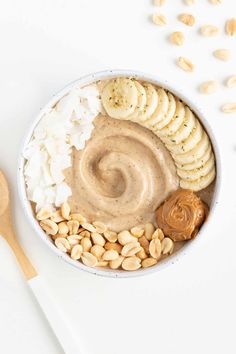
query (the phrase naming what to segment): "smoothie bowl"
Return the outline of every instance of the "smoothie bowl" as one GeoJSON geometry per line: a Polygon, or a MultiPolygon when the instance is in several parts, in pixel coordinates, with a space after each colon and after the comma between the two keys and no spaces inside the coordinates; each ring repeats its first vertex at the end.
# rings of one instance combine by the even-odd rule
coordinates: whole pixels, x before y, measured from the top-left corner
{"type": "Polygon", "coordinates": [[[76,267],[100,275],[116,277],[127,277],[141,275],[161,269],[168,264],[176,262],[206,231],[214,211],[218,196],[220,180],[220,163],[216,143],[209,127],[198,109],[183,96],[164,81],[142,73],[129,71],[106,71],[84,77],[71,84],[57,94],[40,113],[33,123],[24,141],[19,164],[19,189],[24,210],[35,231],[57,255],[76,267]]]}

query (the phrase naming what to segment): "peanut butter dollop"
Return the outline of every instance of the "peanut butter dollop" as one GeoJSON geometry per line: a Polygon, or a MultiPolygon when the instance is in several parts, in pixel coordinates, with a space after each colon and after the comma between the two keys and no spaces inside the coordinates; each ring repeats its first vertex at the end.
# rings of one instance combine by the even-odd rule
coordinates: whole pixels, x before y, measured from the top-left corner
{"type": "Polygon", "coordinates": [[[165,235],[170,237],[174,241],[182,241],[190,239],[195,237],[200,227],[204,221],[207,215],[208,209],[206,205],[193,191],[189,190],[179,189],[172,194],[157,210],[157,222],[158,226],[162,229],[165,235]]]}

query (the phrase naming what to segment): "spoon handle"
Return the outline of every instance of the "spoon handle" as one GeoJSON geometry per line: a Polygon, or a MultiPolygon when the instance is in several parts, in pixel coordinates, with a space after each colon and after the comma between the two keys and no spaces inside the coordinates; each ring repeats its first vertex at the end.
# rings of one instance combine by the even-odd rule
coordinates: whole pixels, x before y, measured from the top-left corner
{"type": "Polygon", "coordinates": [[[29,280],[34,277],[37,276],[37,272],[32,264],[24,252],[22,248],[17,240],[14,236],[14,234],[12,234],[12,237],[9,237],[6,239],[9,245],[14,253],[21,268],[24,274],[26,279],[29,280]]]}
{"type": "Polygon", "coordinates": [[[28,279],[28,284],[32,291],[35,297],[50,325],[60,344],[63,349],[65,354],[81,354],[77,338],[73,335],[73,331],[70,327],[59,308],[56,305],[54,300],[50,296],[46,290],[46,288],[41,279],[39,275],[37,276],[29,280],[28,279]]]}
{"type": "Polygon", "coordinates": [[[13,251],[17,259],[26,278],[27,282],[33,293],[38,303],[46,318],[63,350],[65,354],[81,354],[78,343],[77,342],[77,338],[73,335],[73,331],[70,327],[60,310],[47,292],[45,287],[42,281],[37,272],[25,254],[18,241],[15,237],[13,229],[9,228],[5,234],[7,235],[6,239],[9,245],[13,251]]]}

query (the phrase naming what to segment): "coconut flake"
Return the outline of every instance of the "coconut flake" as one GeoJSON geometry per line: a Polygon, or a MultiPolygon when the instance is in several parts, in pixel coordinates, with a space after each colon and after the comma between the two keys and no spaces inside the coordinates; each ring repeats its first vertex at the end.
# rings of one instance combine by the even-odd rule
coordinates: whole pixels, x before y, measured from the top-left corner
{"type": "Polygon", "coordinates": [[[77,88],[72,90],[60,100],[57,103],[54,107],[44,114],[34,131],[31,140],[26,147],[24,151],[24,155],[26,162],[24,170],[28,199],[36,203],[36,211],[47,204],[50,207],[59,206],[68,199],[71,194],[71,189],[65,182],[65,177],[63,172],[66,168],[70,167],[72,163],[71,158],[72,146],[79,150],[84,148],[87,140],[90,138],[93,128],[93,120],[102,110],[101,100],[99,96],[99,92],[96,85],[90,85],[83,88],[77,88]]]}
{"type": "Polygon", "coordinates": [[[64,182],[62,182],[56,186],[56,193],[55,204],[57,207],[61,206],[61,204],[67,200],[72,194],[71,188],[64,182]]]}

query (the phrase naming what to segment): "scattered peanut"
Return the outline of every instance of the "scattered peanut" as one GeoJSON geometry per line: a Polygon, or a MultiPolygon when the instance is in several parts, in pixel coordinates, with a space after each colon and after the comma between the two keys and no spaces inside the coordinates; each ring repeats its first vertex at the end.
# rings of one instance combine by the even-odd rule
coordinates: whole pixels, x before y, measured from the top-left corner
{"type": "Polygon", "coordinates": [[[125,258],[122,263],[122,267],[124,270],[131,271],[138,270],[141,266],[141,261],[138,257],[134,256],[126,258],[125,258]]]}
{"type": "Polygon", "coordinates": [[[143,236],[139,238],[139,242],[140,244],[143,248],[146,253],[149,254],[149,247],[150,243],[149,242],[145,236],[143,236]]]}
{"type": "Polygon", "coordinates": [[[166,255],[167,254],[171,254],[173,252],[174,244],[172,240],[170,238],[166,237],[162,240],[161,245],[161,250],[162,254],[166,255]]]}
{"type": "Polygon", "coordinates": [[[98,261],[97,266],[98,267],[107,267],[109,263],[108,261],[98,261]]]}
{"type": "Polygon", "coordinates": [[[132,236],[130,232],[126,230],[123,231],[118,234],[118,240],[120,244],[124,246],[126,244],[130,242],[136,242],[137,240],[137,238],[133,236],[132,236]]]}
{"type": "Polygon", "coordinates": [[[100,234],[106,232],[107,230],[107,226],[103,223],[99,221],[95,221],[94,220],[93,225],[96,229],[96,232],[100,234]]]}
{"type": "Polygon", "coordinates": [[[68,203],[66,202],[64,202],[61,206],[61,214],[64,219],[69,220],[70,216],[70,207],[68,203]]]}
{"type": "Polygon", "coordinates": [[[96,229],[92,224],[88,223],[82,223],[82,227],[87,230],[91,232],[96,232],[96,229]]]}
{"type": "Polygon", "coordinates": [[[58,233],[61,234],[67,234],[69,230],[69,229],[66,222],[62,221],[64,222],[60,222],[58,225],[58,233]]]}
{"type": "Polygon", "coordinates": [[[83,237],[79,235],[71,235],[67,237],[68,242],[69,240],[70,245],[75,245],[79,243],[79,242],[83,237]]]}
{"type": "Polygon", "coordinates": [[[182,46],[184,43],[185,38],[183,33],[180,31],[175,31],[177,32],[173,32],[170,36],[170,39],[171,43],[176,44],[174,45],[182,46]]]}
{"type": "Polygon", "coordinates": [[[188,59],[184,57],[179,57],[177,60],[177,65],[183,70],[187,72],[193,72],[194,68],[194,66],[192,62],[188,59]]]}
{"type": "Polygon", "coordinates": [[[90,232],[86,230],[81,231],[80,234],[79,232],[80,236],[90,238],[90,232]]]}
{"type": "Polygon", "coordinates": [[[208,81],[201,84],[199,88],[199,91],[204,94],[211,94],[215,93],[219,89],[219,85],[217,81],[215,81],[211,80],[213,81],[208,81]]]}
{"type": "Polygon", "coordinates": [[[79,224],[85,223],[86,222],[86,218],[81,215],[82,214],[76,213],[74,213],[70,215],[71,220],[76,220],[80,223],[79,224]]]}
{"type": "Polygon", "coordinates": [[[236,102],[234,103],[227,103],[222,106],[221,109],[224,113],[236,113],[236,102]]]}
{"type": "Polygon", "coordinates": [[[126,257],[133,256],[141,250],[140,243],[138,242],[130,242],[132,243],[127,243],[123,248],[121,252],[121,255],[126,257]]]}
{"type": "Polygon", "coordinates": [[[217,35],[219,32],[219,28],[215,26],[211,25],[205,25],[200,28],[200,32],[203,36],[207,37],[211,37],[217,35]]]}
{"type": "Polygon", "coordinates": [[[109,263],[109,267],[112,269],[118,269],[121,265],[124,259],[124,257],[123,256],[119,256],[117,259],[113,260],[112,259],[109,263]]]}
{"type": "Polygon", "coordinates": [[[98,262],[96,257],[92,254],[88,252],[83,252],[81,257],[82,261],[85,265],[90,267],[94,267],[96,266],[98,262]]]}
{"type": "Polygon", "coordinates": [[[138,238],[142,236],[144,233],[144,225],[139,225],[137,226],[132,228],[130,231],[132,235],[138,238]]]}
{"type": "Polygon", "coordinates": [[[153,5],[155,6],[159,6],[160,7],[164,5],[166,1],[167,0],[153,0],[153,5]]]}
{"type": "Polygon", "coordinates": [[[161,243],[159,239],[157,238],[154,239],[150,242],[149,249],[150,254],[153,258],[158,259],[160,258],[161,254],[161,243]]]}
{"type": "Polygon", "coordinates": [[[159,228],[153,233],[152,238],[153,239],[157,238],[161,241],[163,240],[165,236],[164,235],[163,231],[159,228]]]}
{"type": "Polygon", "coordinates": [[[83,248],[84,252],[89,252],[92,246],[92,243],[90,239],[86,237],[84,237],[80,242],[80,243],[83,248]]]}
{"type": "Polygon", "coordinates": [[[53,221],[49,219],[44,220],[40,221],[40,225],[45,232],[49,235],[56,235],[58,232],[58,225],[53,221]]]}
{"type": "Polygon", "coordinates": [[[154,233],[155,229],[152,223],[147,223],[145,226],[145,231],[144,236],[145,234],[146,239],[150,241],[153,233],[154,233]]]}
{"type": "Polygon", "coordinates": [[[65,238],[67,238],[68,235],[66,234],[60,234],[58,233],[54,235],[50,235],[51,238],[53,238],[51,239],[55,241],[58,237],[65,238]]]}
{"type": "Polygon", "coordinates": [[[229,88],[231,88],[236,87],[236,75],[230,77],[226,80],[225,85],[229,88]]]}
{"type": "Polygon", "coordinates": [[[222,3],[224,1],[222,0],[209,0],[210,3],[214,5],[217,5],[222,3]]]}
{"type": "Polygon", "coordinates": [[[83,251],[83,247],[82,246],[78,244],[79,245],[76,245],[72,248],[71,253],[71,258],[74,260],[76,260],[80,259],[83,251]]]}
{"type": "Polygon", "coordinates": [[[71,247],[67,239],[65,238],[59,237],[55,240],[55,244],[57,248],[64,252],[66,252],[70,250],[71,248],[71,247]]]}
{"type": "Polygon", "coordinates": [[[226,34],[230,36],[235,36],[236,34],[236,18],[232,18],[228,20],[227,21],[225,27],[226,34]]]}
{"type": "Polygon", "coordinates": [[[143,247],[141,247],[141,250],[135,255],[138,257],[142,260],[147,258],[148,256],[145,251],[143,247]]]}
{"type": "Polygon", "coordinates": [[[101,259],[103,255],[105,252],[105,251],[104,247],[103,247],[99,245],[93,245],[90,251],[97,259],[101,259]]]}
{"type": "Polygon", "coordinates": [[[71,220],[67,222],[68,230],[70,235],[75,234],[77,234],[79,227],[79,222],[76,220],[71,220]]]}
{"type": "Polygon", "coordinates": [[[165,16],[161,14],[153,14],[152,19],[152,20],[154,24],[159,26],[163,26],[167,24],[167,20],[165,16]]]}
{"type": "Polygon", "coordinates": [[[187,13],[183,13],[178,16],[179,21],[180,21],[186,25],[189,26],[193,26],[195,23],[195,19],[193,15],[187,13]]]}
{"type": "Polygon", "coordinates": [[[105,251],[102,257],[103,260],[107,261],[111,261],[117,259],[119,256],[118,252],[115,250],[109,250],[105,251]]]}
{"type": "Polygon", "coordinates": [[[107,242],[104,247],[106,250],[115,250],[119,253],[121,253],[122,247],[122,245],[118,243],[115,243],[107,242]]]}
{"type": "Polygon", "coordinates": [[[52,210],[49,208],[44,207],[46,208],[41,208],[37,214],[36,215],[36,219],[40,221],[50,218],[53,214],[52,210]]]}
{"type": "Polygon", "coordinates": [[[96,232],[92,232],[91,235],[92,240],[94,244],[102,246],[106,245],[105,244],[105,240],[102,235],[96,232]]]}
{"type": "Polygon", "coordinates": [[[184,4],[188,6],[194,5],[196,2],[196,0],[183,0],[184,4]]]}
{"type": "Polygon", "coordinates": [[[60,210],[56,210],[58,211],[54,212],[50,218],[51,220],[57,223],[58,223],[65,220],[62,216],[61,213],[61,211],[60,210]]]}
{"type": "Polygon", "coordinates": [[[214,56],[218,59],[224,61],[228,61],[230,59],[231,55],[230,51],[227,49],[217,49],[219,50],[215,50],[213,53],[214,56]]]}
{"type": "Polygon", "coordinates": [[[147,258],[142,261],[142,266],[143,268],[147,268],[152,266],[156,264],[157,264],[157,259],[153,258],[149,257],[151,258],[147,258]]]}
{"type": "Polygon", "coordinates": [[[116,232],[110,231],[105,231],[104,233],[104,237],[110,242],[114,243],[116,242],[118,237],[116,232]]]}

